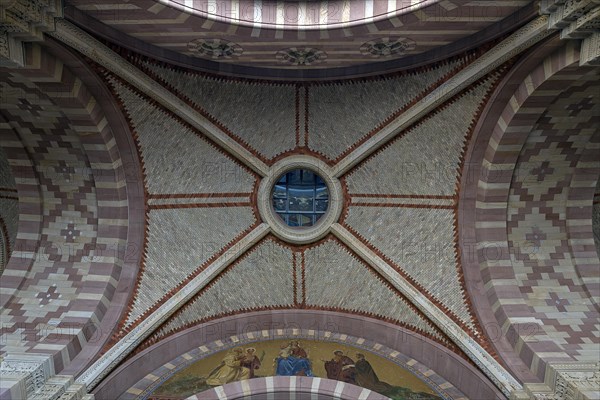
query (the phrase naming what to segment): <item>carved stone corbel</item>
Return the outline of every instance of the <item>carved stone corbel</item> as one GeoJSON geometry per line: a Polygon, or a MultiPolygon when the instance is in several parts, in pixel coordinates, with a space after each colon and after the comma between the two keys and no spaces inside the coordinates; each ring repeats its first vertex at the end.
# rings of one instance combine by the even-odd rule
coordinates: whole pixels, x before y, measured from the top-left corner
{"type": "Polygon", "coordinates": [[[22,67],[24,63],[22,44],[24,42],[39,41],[43,40],[43,32],[49,31],[53,31],[55,27],[54,22],[54,17],[62,17],[63,13],[62,0],[2,0],[0,3],[0,67],[22,67]]]}
{"type": "Polygon", "coordinates": [[[511,400],[597,400],[600,386],[600,363],[591,364],[585,363],[559,363],[547,365],[544,383],[530,384],[525,384],[522,391],[516,392],[511,395],[511,400]]]}
{"type": "Polygon", "coordinates": [[[87,394],[85,385],[79,383],[75,383],[73,376],[66,376],[58,375],[49,379],[43,387],[38,390],[35,394],[27,399],[32,400],[93,400],[95,395],[87,394]]]}
{"type": "Polygon", "coordinates": [[[48,379],[54,375],[54,369],[51,357],[47,355],[25,354],[9,354],[0,362],[0,374],[1,386],[0,397],[5,398],[28,398],[32,396],[43,387],[48,379]]]}
{"type": "Polygon", "coordinates": [[[600,65],[600,27],[598,32],[597,31],[583,40],[580,51],[580,65],[584,66],[591,65],[600,65]]]}
{"type": "Polygon", "coordinates": [[[94,396],[86,393],[86,385],[75,382],[73,376],[54,375],[54,369],[51,356],[38,354],[9,354],[0,362],[0,398],[5,399],[54,400],[93,400],[94,396]]]}
{"type": "Polygon", "coordinates": [[[580,61],[580,66],[596,65],[600,65],[600,0],[542,0],[540,3],[540,14],[549,16],[548,21],[548,29],[561,30],[560,35],[561,39],[574,39],[581,40],[580,61]]]}

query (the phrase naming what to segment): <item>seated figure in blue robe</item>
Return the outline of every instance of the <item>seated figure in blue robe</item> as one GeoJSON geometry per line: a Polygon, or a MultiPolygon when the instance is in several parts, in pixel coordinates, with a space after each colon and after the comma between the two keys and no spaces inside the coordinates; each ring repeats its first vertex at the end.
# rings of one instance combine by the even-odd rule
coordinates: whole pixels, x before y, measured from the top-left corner
{"type": "Polygon", "coordinates": [[[286,347],[281,349],[279,356],[275,359],[276,367],[276,376],[307,376],[312,377],[313,375],[311,368],[311,364],[306,352],[300,346],[298,341],[293,341],[286,347]]]}

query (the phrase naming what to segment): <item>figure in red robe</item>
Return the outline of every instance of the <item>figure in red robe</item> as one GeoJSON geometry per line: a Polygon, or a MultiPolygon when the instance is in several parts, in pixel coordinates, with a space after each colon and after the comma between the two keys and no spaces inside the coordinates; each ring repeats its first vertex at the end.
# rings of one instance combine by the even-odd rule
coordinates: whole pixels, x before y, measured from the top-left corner
{"type": "Polygon", "coordinates": [[[308,358],[308,356],[306,352],[300,345],[299,341],[294,341],[290,342],[290,354],[295,357],[300,358],[308,358]]]}
{"type": "Polygon", "coordinates": [[[327,378],[342,381],[347,383],[356,384],[355,379],[355,365],[354,361],[350,358],[344,355],[342,351],[338,350],[334,352],[334,356],[332,360],[328,361],[322,360],[325,364],[325,369],[327,373],[327,378]]]}

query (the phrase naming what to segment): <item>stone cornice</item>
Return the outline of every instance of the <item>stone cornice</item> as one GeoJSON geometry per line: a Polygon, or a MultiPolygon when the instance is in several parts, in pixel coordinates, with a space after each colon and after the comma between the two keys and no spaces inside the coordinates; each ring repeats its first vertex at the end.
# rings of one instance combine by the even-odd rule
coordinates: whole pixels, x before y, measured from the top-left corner
{"type": "Polygon", "coordinates": [[[580,61],[580,66],[593,65],[600,65],[600,0],[543,0],[540,4],[540,14],[544,15],[548,15],[548,30],[560,30],[560,35],[561,39],[582,39],[580,61]]]}
{"type": "Polygon", "coordinates": [[[545,376],[544,383],[536,384],[524,384],[524,391],[518,391],[513,393],[510,398],[512,400],[584,400],[597,398],[598,390],[600,386],[600,363],[549,363],[545,376]]]}
{"type": "Polygon", "coordinates": [[[3,1],[0,5],[0,66],[5,67],[22,67],[24,64],[24,56],[22,46],[22,42],[43,41],[43,32],[52,31],[55,27],[55,17],[62,17],[62,0],[14,0],[12,1],[3,1]]]}

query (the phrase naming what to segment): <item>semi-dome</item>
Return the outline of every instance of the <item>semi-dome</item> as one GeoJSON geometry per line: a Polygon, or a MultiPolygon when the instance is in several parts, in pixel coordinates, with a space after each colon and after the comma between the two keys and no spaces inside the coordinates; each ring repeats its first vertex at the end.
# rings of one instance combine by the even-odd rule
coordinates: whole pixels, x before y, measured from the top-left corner
{"type": "Polygon", "coordinates": [[[109,0],[67,2],[66,15],[85,30],[128,48],[156,58],[188,67],[223,74],[264,78],[293,79],[340,78],[401,70],[442,60],[493,40],[522,25],[535,16],[535,9],[529,1],[514,1],[493,3],[463,0],[445,1],[432,0],[414,1],[401,0],[387,1],[280,1],[136,0],[121,5],[109,0]]]}

